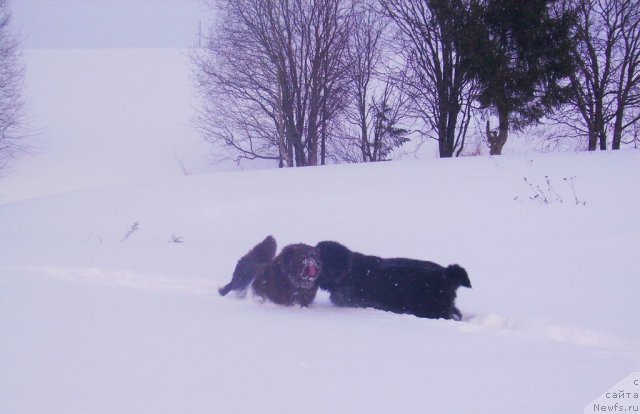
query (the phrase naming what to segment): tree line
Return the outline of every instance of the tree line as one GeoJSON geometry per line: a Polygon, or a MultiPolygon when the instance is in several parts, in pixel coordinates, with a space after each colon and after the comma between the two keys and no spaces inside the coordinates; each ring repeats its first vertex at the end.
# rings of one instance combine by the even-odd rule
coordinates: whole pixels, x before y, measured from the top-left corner
{"type": "Polygon", "coordinates": [[[640,110],[640,3],[634,0],[326,0],[212,0],[216,16],[204,46],[193,53],[196,85],[202,96],[203,106],[196,123],[206,140],[223,146],[233,159],[271,159],[286,167],[326,164],[332,161],[369,162],[385,160],[416,136],[437,141],[440,157],[460,156],[478,119],[487,120],[482,132],[491,154],[500,154],[510,134],[544,122],[567,137],[585,143],[589,150],[619,149],[622,145],[638,142],[640,110]]]}
{"type": "MultiPolygon", "coordinates": [[[[541,124],[557,136],[579,143],[589,150],[615,149],[640,143],[640,3],[636,0],[208,0],[216,16],[204,46],[193,51],[194,77],[203,105],[195,124],[205,137],[235,159],[270,159],[288,167],[324,164],[328,162],[371,162],[387,160],[398,150],[416,138],[437,141],[440,157],[461,156],[470,136],[480,132],[491,154],[500,154],[510,134],[541,124]]],[[[23,67],[16,38],[11,32],[7,0],[0,0],[0,168],[24,148],[25,105],[22,95],[23,67]]]]}

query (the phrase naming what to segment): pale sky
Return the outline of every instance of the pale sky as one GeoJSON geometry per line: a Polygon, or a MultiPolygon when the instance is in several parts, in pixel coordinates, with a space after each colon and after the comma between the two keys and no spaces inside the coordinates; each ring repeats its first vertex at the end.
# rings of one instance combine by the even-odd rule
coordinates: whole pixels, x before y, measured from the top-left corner
{"type": "Polygon", "coordinates": [[[123,48],[146,47],[173,48],[186,48],[197,44],[200,22],[205,32],[207,16],[200,0],[10,0],[14,30],[22,40],[22,48],[97,48],[108,47],[123,48]]]}

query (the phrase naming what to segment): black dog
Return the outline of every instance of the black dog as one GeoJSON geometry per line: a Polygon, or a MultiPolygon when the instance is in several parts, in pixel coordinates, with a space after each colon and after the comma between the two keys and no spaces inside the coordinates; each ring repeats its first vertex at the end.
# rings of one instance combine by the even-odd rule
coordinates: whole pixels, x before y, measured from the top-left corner
{"type": "Polygon", "coordinates": [[[461,286],[470,288],[471,284],[466,271],[458,265],[452,265],[445,268],[435,263],[404,258],[385,259],[353,252],[341,244],[331,241],[324,241],[316,244],[324,267],[318,281],[320,288],[330,292],[330,299],[335,305],[349,307],[370,307],[382,310],[428,318],[461,319],[461,312],[455,307],[456,289],[461,286]]]}

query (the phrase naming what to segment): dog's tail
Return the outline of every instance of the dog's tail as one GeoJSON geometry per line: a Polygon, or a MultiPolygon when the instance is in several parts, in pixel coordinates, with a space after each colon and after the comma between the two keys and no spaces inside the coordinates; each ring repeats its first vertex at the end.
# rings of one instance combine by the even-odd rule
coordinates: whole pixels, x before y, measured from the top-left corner
{"type": "Polygon", "coordinates": [[[453,288],[456,289],[461,286],[471,288],[471,283],[469,279],[468,275],[465,269],[455,263],[454,265],[449,265],[445,270],[445,276],[450,282],[453,288]]]}
{"type": "Polygon", "coordinates": [[[226,295],[232,290],[233,290],[233,283],[231,282],[229,283],[223,287],[219,287],[218,291],[221,296],[225,296],[226,295]]]}
{"type": "Polygon", "coordinates": [[[260,264],[269,262],[273,260],[276,254],[277,246],[276,240],[273,236],[269,235],[261,242],[252,248],[250,252],[245,256],[250,256],[255,262],[260,264]]]}
{"type": "Polygon", "coordinates": [[[224,296],[233,290],[237,290],[242,291],[246,290],[257,275],[259,269],[263,266],[271,262],[275,256],[277,246],[275,239],[271,236],[267,236],[264,240],[255,246],[244,256],[239,260],[235,268],[231,281],[226,285],[218,289],[219,294],[224,296]]]}

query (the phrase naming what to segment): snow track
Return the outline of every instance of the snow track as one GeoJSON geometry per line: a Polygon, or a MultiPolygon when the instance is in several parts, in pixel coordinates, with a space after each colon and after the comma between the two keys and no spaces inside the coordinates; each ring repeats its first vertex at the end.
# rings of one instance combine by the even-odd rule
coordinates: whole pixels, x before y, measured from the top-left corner
{"type": "MultiPolygon", "coordinates": [[[[53,266],[20,266],[15,267],[0,268],[0,274],[29,279],[40,279],[61,282],[116,288],[123,288],[170,294],[184,294],[225,300],[217,294],[217,286],[209,279],[187,278],[176,275],[151,274],[125,270],[112,270],[97,268],[80,268],[53,266]]],[[[466,315],[460,325],[454,325],[458,330],[472,334],[484,332],[500,335],[509,335],[530,340],[548,340],[597,349],[607,352],[617,352],[628,356],[640,362],[640,341],[631,340],[607,333],[577,327],[563,326],[542,320],[518,318],[492,313],[485,314],[466,315]]],[[[370,317],[369,313],[383,315],[383,311],[369,309],[363,318],[370,317]]],[[[411,320],[418,319],[410,315],[397,315],[411,320]]],[[[323,305],[327,305],[326,300],[319,299],[323,305]]],[[[339,309],[332,316],[338,317],[339,309]]],[[[257,299],[253,302],[263,303],[257,299]]],[[[231,295],[227,300],[235,296],[231,295]]]]}
{"type": "MultiPolygon", "coordinates": [[[[597,331],[575,327],[561,326],[548,321],[521,319],[495,314],[472,315],[464,319],[472,326],[476,326],[498,332],[515,334],[527,338],[544,339],[572,344],[580,346],[625,353],[634,358],[640,362],[640,342],[597,331]]],[[[474,328],[467,328],[473,331],[474,328]]]]}
{"type": "Polygon", "coordinates": [[[126,270],[110,270],[98,268],[79,268],[52,266],[18,266],[0,269],[0,273],[21,277],[50,280],[110,287],[120,287],[150,291],[179,293],[203,296],[212,295],[218,287],[213,285],[211,280],[189,278],[185,279],[178,276],[155,274],[149,274],[126,270]]]}

